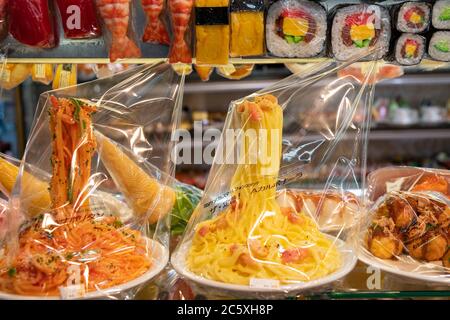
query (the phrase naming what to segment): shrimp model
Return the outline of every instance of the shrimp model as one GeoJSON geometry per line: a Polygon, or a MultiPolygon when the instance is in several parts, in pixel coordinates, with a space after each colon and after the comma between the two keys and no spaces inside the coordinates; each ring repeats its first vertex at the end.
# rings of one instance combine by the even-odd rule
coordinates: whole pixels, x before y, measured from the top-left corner
{"type": "Polygon", "coordinates": [[[142,6],[148,18],[148,22],[144,32],[143,38],[142,38],[144,42],[164,44],[169,46],[170,40],[166,28],[164,24],[160,18],[162,12],[164,8],[164,0],[141,0],[142,6]]]}
{"type": "Polygon", "coordinates": [[[109,55],[112,62],[113,62],[119,59],[130,58],[139,58],[141,55],[141,51],[135,42],[127,36],[128,30],[130,11],[130,0],[96,0],[96,4],[103,20],[112,37],[112,42],[109,55]]]}
{"type": "Polygon", "coordinates": [[[192,55],[191,50],[185,39],[185,35],[189,25],[192,9],[194,4],[194,0],[169,0],[169,7],[171,14],[171,21],[173,26],[174,34],[174,38],[170,49],[169,56],[169,62],[172,63],[192,63],[192,55]]]}

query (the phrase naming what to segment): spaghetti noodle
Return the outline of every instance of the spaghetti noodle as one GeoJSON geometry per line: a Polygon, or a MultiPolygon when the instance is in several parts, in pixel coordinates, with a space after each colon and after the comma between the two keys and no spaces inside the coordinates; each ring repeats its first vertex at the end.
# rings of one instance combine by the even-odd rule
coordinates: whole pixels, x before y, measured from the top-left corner
{"type": "Polygon", "coordinates": [[[52,95],[50,113],[50,128],[52,135],[52,165],[53,171],[50,186],[52,205],[52,214],[48,213],[42,214],[19,234],[17,251],[6,248],[5,258],[0,257],[0,290],[22,295],[49,296],[58,295],[61,288],[77,285],[82,292],[104,289],[127,282],[144,274],[151,266],[150,255],[146,240],[139,232],[122,225],[121,221],[115,217],[94,218],[89,205],[89,192],[88,188],[91,171],[91,160],[96,147],[91,121],[91,116],[95,108],[80,100],[72,99],[58,99],[52,95]],[[13,260],[5,259],[12,254],[13,260]]]}
{"type": "Polygon", "coordinates": [[[253,102],[243,101],[237,108],[242,123],[244,139],[242,145],[241,160],[231,181],[232,199],[228,208],[213,219],[202,222],[197,225],[187,260],[188,267],[192,272],[213,280],[234,284],[249,285],[250,278],[275,279],[285,284],[309,281],[326,276],[339,268],[341,264],[341,256],[333,242],[320,233],[315,222],[303,212],[298,212],[293,208],[280,208],[276,200],[276,184],[280,167],[281,149],[281,134],[283,118],[282,109],[273,95],[266,95],[255,98],[253,102]],[[254,155],[256,150],[257,162],[251,163],[247,161],[254,155]],[[255,131],[257,137],[245,134],[250,130],[255,131]],[[261,158],[262,151],[265,147],[267,158],[261,158]],[[267,134],[269,138],[264,139],[262,134],[267,134]],[[253,186],[247,188],[241,186],[253,186]]]}

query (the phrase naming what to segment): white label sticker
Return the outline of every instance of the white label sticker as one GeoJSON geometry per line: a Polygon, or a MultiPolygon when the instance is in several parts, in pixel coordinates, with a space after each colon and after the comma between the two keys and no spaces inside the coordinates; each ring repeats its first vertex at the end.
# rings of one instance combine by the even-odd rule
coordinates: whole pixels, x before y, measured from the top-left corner
{"type": "Polygon", "coordinates": [[[76,285],[71,285],[64,287],[59,287],[61,299],[66,300],[74,299],[82,297],[85,295],[85,290],[83,285],[79,284],[74,284],[76,285]]]}
{"type": "Polygon", "coordinates": [[[250,287],[255,288],[279,288],[280,284],[278,280],[268,279],[255,278],[251,278],[250,281],[250,287]]]}
{"type": "Polygon", "coordinates": [[[68,87],[70,84],[70,80],[71,72],[69,71],[62,70],[60,76],[60,83],[59,87],[62,88],[68,87]]]}
{"type": "Polygon", "coordinates": [[[46,75],[46,65],[44,64],[35,64],[35,74],[36,78],[40,79],[44,79],[46,75]]]}

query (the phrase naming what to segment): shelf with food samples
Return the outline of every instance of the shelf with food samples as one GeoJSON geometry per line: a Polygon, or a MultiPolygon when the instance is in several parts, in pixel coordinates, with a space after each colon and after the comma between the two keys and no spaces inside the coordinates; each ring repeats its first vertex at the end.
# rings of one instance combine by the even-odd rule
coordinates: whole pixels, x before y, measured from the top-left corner
{"type": "MultiPolygon", "coordinates": [[[[284,299],[312,300],[329,299],[441,299],[446,299],[450,298],[450,292],[447,285],[443,285],[439,286],[421,281],[416,281],[399,277],[371,267],[364,263],[358,262],[352,272],[342,279],[337,281],[330,287],[322,288],[313,292],[285,296],[284,299]]],[[[237,298],[236,296],[224,294],[214,290],[207,290],[194,286],[178,275],[173,269],[169,267],[156,279],[148,284],[137,293],[135,299],[140,300],[200,300],[233,299],[237,298]]]]}
{"type": "Polygon", "coordinates": [[[244,1],[228,0],[217,1],[209,0],[155,2],[147,0],[112,1],[96,0],[85,0],[76,5],[64,0],[57,0],[55,6],[50,6],[46,0],[36,0],[31,11],[30,0],[2,1],[0,8],[0,45],[11,63],[106,63],[110,62],[137,63],[153,63],[167,59],[171,63],[195,64],[206,74],[211,70],[211,66],[223,66],[235,64],[307,63],[335,60],[344,61],[354,54],[368,50],[375,50],[368,60],[384,60],[423,71],[449,67],[450,57],[449,4],[447,0],[441,0],[431,4],[422,2],[416,4],[400,1],[384,1],[378,4],[342,1],[294,1],[280,0],[267,3],[261,0],[244,1]]]}
{"type": "MultiPolygon", "coordinates": [[[[355,249],[359,260],[348,274],[337,280],[299,293],[276,290],[273,283],[270,292],[261,293],[259,297],[293,299],[390,299],[407,298],[411,299],[438,298],[449,298],[448,275],[449,252],[445,238],[448,226],[449,210],[448,212],[449,180],[448,170],[421,169],[409,167],[386,167],[369,173],[367,195],[371,204],[368,215],[361,217],[351,229],[351,233],[355,240],[355,249]]],[[[248,297],[249,293],[242,288],[228,286],[228,290],[217,290],[205,282],[181,276],[169,266],[160,276],[138,293],[136,299],[228,299],[248,297]]],[[[337,195],[330,192],[321,201],[315,200],[314,192],[291,189],[286,193],[278,192],[276,199],[280,205],[292,205],[301,206],[303,210],[317,211],[319,229],[329,233],[333,233],[333,223],[348,223],[357,216],[352,215],[358,200],[344,195],[337,195]],[[337,215],[335,210],[340,210],[341,214],[337,215]]],[[[174,245],[179,241],[175,238],[174,245]]]]}

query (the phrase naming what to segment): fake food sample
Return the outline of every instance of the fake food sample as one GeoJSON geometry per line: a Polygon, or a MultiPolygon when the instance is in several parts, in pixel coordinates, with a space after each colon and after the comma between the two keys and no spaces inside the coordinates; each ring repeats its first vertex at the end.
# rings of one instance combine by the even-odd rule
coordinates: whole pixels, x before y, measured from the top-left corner
{"type": "Polygon", "coordinates": [[[368,231],[367,238],[367,246],[370,252],[375,256],[382,259],[403,259],[403,254],[418,260],[427,261],[438,261],[442,260],[448,250],[450,225],[450,207],[443,201],[427,195],[423,194],[408,192],[393,192],[386,194],[383,200],[375,209],[373,221],[368,231]]]}
{"type": "Polygon", "coordinates": [[[276,98],[271,95],[262,95],[250,100],[246,100],[237,105],[234,110],[239,118],[242,126],[243,134],[253,131],[256,136],[243,139],[241,156],[243,161],[239,161],[230,186],[231,202],[229,206],[209,220],[202,221],[196,226],[190,249],[187,255],[187,266],[194,273],[209,279],[232,284],[249,285],[251,279],[271,279],[286,283],[309,281],[323,277],[337,270],[341,265],[341,255],[332,241],[319,231],[315,222],[305,214],[290,207],[281,207],[276,200],[276,189],[270,186],[276,185],[280,168],[282,139],[283,111],[276,98]],[[267,141],[267,155],[272,161],[257,160],[253,163],[245,160],[251,157],[252,147],[262,134],[266,134],[270,137],[267,141]],[[262,187],[256,191],[247,186],[256,184],[262,187]]]}
{"type": "Polygon", "coordinates": [[[17,232],[17,246],[8,245],[0,258],[0,291],[22,295],[37,296],[63,296],[64,289],[75,287],[75,291],[84,293],[108,288],[128,282],[144,274],[152,265],[146,240],[139,231],[133,230],[126,226],[117,217],[96,215],[89,202],[91,174],[91,159],[96,149],[96,145],[92,125],[92,114],[96,111],[96,107],[77,99],[58,98],[50,96],[51,106],[49,110],[52,154],[51,158],[52,170],[50,185],[51,209],[33,219],[17,232]]]}
{"type": "Polygon", "coordinates": [[[322,52],[326,39],[327,24],[326,17],[326,11],[321,5],[311,1],[291,0],[280,0],[272,5],[269,9],[266,24],[266,40],[268,49],[273,55],[283,57],[312,57],[316,56],[322,52]]]}
{"type": "Polygon", "coordinates": [[[195,27],[196,43],[195,47],[196,53],[196,61],[199,64],[214,65],[224,65],[228,63],[229,54],[230,36],[229,17],[228,10],[229,0],[195,0],[195,27]]]}
{"type": "Polygon", "coordinates": [[[231,28],[231,36],[230,53],[231,57],[257,56],[264,54],[264,1],[260,0],[246,1],[242,1],[232,0],[230,8],[231,28]]]}

